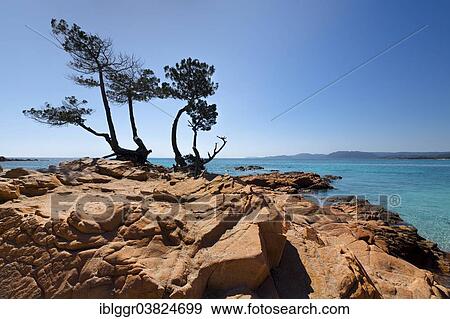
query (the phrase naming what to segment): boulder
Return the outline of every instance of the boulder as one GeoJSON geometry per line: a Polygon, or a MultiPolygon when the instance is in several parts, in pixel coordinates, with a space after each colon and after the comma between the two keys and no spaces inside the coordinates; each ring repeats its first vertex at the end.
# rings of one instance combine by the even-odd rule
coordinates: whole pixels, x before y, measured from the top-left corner
{"type": "Polygon", "coordinates": [[[323,178],[324,179],[331,181],[340,180],[343,178],[341,176],[329,175],[324,175],[323,178]]]}
{"type": "Polygon", "coordinates": [[[60,181],[55,175],[49,174],[33,174],[31,175],[24,176],[14,180],[14,183],[19,186],[20,193],[29,197],[37,196],[41,196],[45,194],[50,190],[52,190],[58,187],[64,185],[60,181]]]}
{"type": "Polygon", "coordinates": [[[281,265],[271,273],[280,298],[382,298],[378,291],[356,257],[347,249],[325,245],[322,241],[317,238],[317,234],[311,237],[310,232],[302,232],[298,230],[290,230],[287,234],[288,241],[285,247],[281,261],[281,265]]]}
{"type": "Polygon", "coordinates": [[[84,174],[76,178],[75,177],[76,181],[83,183],[109,183],[112,179],[112,178],[93,172],[94,173],[84,174]]]}
{"type": "Polygon", "coordinates": [[[38,285],[33,277],[29,275],[25,277],[20,271],[20,265],[17,263],[7,264],[1,268],[0,275],[0,282],[2,282],[2,289],[0,289],[0,298],[38,298],[42,297],[42,293],[38,285]]]}
{"type": "Polygon", "coordinates": [[[6,178],[18,178],[24,176],[30,175],[31,173],[32,172],[23,168],[15,168],[5,172],[3,176],[6,178]]]}
{"type": "Polygon", "coordinates": [[[294,191],[311,189],[320,190],[331,189],[332,187],[329,180],[321,178],[320,175],[312,173],[295,172],[291,173],[281,173],[275,172],[273,173],[245,176],[241,177],[241,180],[248,184],[269,188],[273,190],[286,191],[290,192],[294,191]]]}
{"type": "Polygon", "coordinates": [[[259,226],[252,224],[240,228],[222,239],[206,251],[206,259],[201,269],[208,269],[210,272],[207,279],[206,284],[207,293],[213,293],[219,291],[225,291],[237,288],[243,286],[253,290],[258,288],[268,276],[271,269],[264,253],[264,249],[259,236],[259,226]]]}
{"type": "Polygon", "coordinates": [[[139,169],[132,169],[128,171],[122,176],[125,178],[140,181],[146,181],[149,177],[147,172],[143,170],[139,169]]]}
{"type": "Polygon", "coordinates": [[[115,178],[119,179],[124,177],[125,174],[130,171],[133,167],[133,163],[128,161],[111,161],[100,159],[96,162],[96,163],[95,167],[97,172],[102,175],[106,175],[115,178]]]}
{"type": "Polygon", "coordinates": [[[15,199],[17,199],[20,195],[19,188],[15,185],[8,182],[1,182],[0,180],[0,203],[15,199]]]}
{"type": "Polygon", "coordinates": [[[257,165],[248,165],[244,166],[238,166],[233,168],[237,171],[241,171],[258,170],[263,170],[264,168],[264,167],[257,165]]]}
{"type": "Polygon", "coordinates": [[[99,159],[87,158],[82,158],[77,160],[71,161],[61,162],[59,165],[58,169],[62,172],[78,172],[82,171],[86,172],[91,171],[91,170],[96,164],[99,159]]]}

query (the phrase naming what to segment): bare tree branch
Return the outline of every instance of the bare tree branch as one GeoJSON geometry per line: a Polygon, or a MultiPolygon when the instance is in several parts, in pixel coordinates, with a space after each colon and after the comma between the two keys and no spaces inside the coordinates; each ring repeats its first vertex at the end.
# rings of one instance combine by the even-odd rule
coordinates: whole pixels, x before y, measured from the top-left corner
{"type": "Polygon", "coordinates": [[[223,136],[216,136],[222,141],[222,145],[218,148],[218,144],[216,142],[214,148],[212,156],[209,151],[208,154],[208,159],[206,159],[204,160],[204,164],[208,163],[215,158],[220,151],[224,148],[227,142],[227,137],[223,136]]]}

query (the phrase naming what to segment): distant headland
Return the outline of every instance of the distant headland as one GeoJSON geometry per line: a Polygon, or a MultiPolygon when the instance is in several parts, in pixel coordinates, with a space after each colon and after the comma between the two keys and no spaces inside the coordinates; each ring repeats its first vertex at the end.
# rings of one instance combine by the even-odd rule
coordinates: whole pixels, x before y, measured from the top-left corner
{"type": "Polygon", "coordinates": [[[3,156],[0,156],[0,162],[4,162],[17,161],[38,161],[38,159],[28,158],[7,158],[3,156]]]}
{"type": "Polygon", "coordinates": [[[305,160],[314,159],[432,159],[439,160],[446,159],[446,160],[450,159],[450,152],[373,152],[351,151],[338,151],[327,154],[321,154],[301,153],[293,155],[288,155],[268,156],[263,158],[278,159],[307,159],[305,160]]]}

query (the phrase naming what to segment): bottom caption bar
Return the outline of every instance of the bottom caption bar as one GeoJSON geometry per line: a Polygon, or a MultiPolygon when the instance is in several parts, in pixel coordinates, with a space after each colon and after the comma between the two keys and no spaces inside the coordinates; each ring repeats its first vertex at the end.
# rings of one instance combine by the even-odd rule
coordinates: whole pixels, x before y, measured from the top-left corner
{"type": "Polygon", "coordinates": [[[49,319],[56,318],[60,319],[83,318],[177,318],[270,318],[330,318],[391,318],[397,314],[409,318],[425,318],[436,315],[441,316],[450,310],[450,300],[331,300],[327,299],[315,300],[294,299],[284,300],[222,300],[216,299],[176,301],[172,300],[99,300],[78,299],[54,300],[3,300],[0,303],[3,318],[21,317],[30,316],[49,319]]]}

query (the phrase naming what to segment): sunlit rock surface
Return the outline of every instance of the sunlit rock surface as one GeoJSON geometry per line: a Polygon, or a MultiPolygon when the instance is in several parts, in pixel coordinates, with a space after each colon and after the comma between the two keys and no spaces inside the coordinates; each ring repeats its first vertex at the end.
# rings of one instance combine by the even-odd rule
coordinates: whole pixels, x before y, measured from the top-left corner
{"type": "Polygon", "coordinates": [[[197,179],[159,167],[135,167],[129,162],[94,159],[84,159],[63,164],[44,173],[18,169],[0,173],[0,288],[0,298],[236,298],[244,296],[255,298],[449,298],[449,255],[419,236],[414,228],[403,223],[399,216],[365,202],[349,199],[334,202],[323,208],[298,192],[304,190],[331,188],[330,179],[312,173],[268,174],[237,178],[207,174],[197,179]]]}

